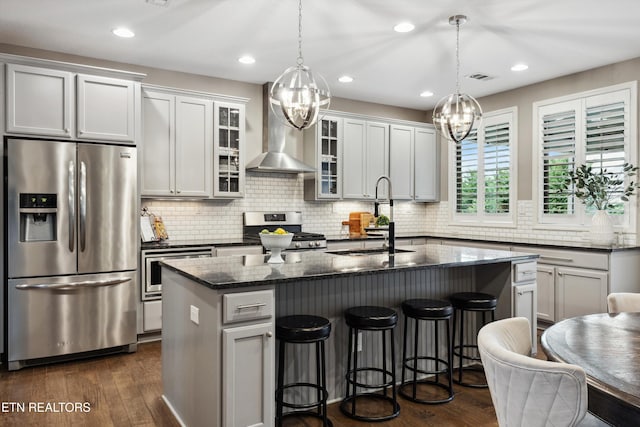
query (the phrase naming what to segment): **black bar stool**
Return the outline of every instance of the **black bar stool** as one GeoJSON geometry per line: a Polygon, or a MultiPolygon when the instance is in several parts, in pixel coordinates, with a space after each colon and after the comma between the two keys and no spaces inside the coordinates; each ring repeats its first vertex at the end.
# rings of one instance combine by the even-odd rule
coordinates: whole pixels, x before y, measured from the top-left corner
{"type": "Polygon", "coordinates": [[[319,316],[303,315],[294,315],[277,318],[276,323],[276,337],[279,341],[278,382],[276,392],[276,425],[281,427],[284,416],[309,416],[322,419],[323,425],[331,427],[332,423],[327,417],[327,403],[328,393],[326,387],[325,340],[330,336],[331,324],[329,320],[319,316]],[[285,357],[285,343],[296,344],[315,344],[316,364],[316,383],[301,382],[284,384],[285,357]],[[285,390],[296,389],[316,391],[316,400],[308,403],[294,403],[284,401],[285,390]],[[295,409],[285,414],[282,409],[285,407],[295,409]],[[314,407],[318,412],[313,412],[314,407]]]}
{"type": "Polygon", "coordinates": [[[453,359],[452,346],[451,323],[453,314],[453,307],[449,302],[429,299],[412,299],[402,302],[402,309],[405,317],[403,347],[402,381],[399,390],[399,394],[413,402],[429,404],[437,404],[449,402],[453,399],[454,395],[452,380],[453,359]],[[433,356],[425,355],[419,356],[419,326],[422,320],[433,324],[435,339],[433,356]],[[446,397],[439,399],[421,399],[417,397],[417,384],[426,384],[440,387],[447,391],[446,397]],[[446,326],[446,345],[447,351],[446,360],[441,358],[439,352],[439,325],[443,321],[446,326]],[[408,319],[415,319],[414,348],[412,357],[407,357],[408,333],[408,319]],[[433,370],[420,369],[418,365],[420,360],[433,361],[435,365],[433,370]],[[446,374],[448,378],[448,384],[440,383],[439,378],[440,374],[446,374]],[[413,379],[405,381],[405,373],[407,369],[413,373],[413,379]],[[435,378],[425,378],[418,380],[417,373],[429,376],[435,376],[435,378]],[[406,391],[410,386],[411,392],[406,391]],[[439,368],[442,363],[444,369],[439,368]]]}
{"type": "Polygon", "coordinates": [[[397,401],[394,342],[394,331],[398,318],[397,314],[393,309],[375,306],[359,306],[347,309],[344,314],[346,322],[349,327],[348,360],[346,379],[346,395],[340,406],[341,411],[347,416],[360,421],[384,421],[397,417],[401,408],[397,401]],[[358,367],[358,335],[360,331],[382,331],[382,368],[376,367],[358,367]],[[383,415],[369,414],[357,414],[356,402],[360,397],[386,401],[391,404],[391,412],[383,415]],[[382,375],[382,381],[377,384],[368,383],[358,380],[358,373],[378,373],[382,375]],[[387,364],[387,330],[390,334],[390,348],[391,366],[389,371],[387,364]],[[382,394],[357,392],[358,387],[365,389],[382,389],[382,394]],[[387,390],[391,386],[391,396],[387,396],[387,390]]]}
{"type": "Polygon", "coordinates": [[[487,313],[491,313],[491,321],[495,321],[495,312],[497,304],[497,298],[493,295],[485,293],[475,292],[461,292],[450,295],[449,298],[454,308],[454,347],[453,354],[459,358],[458,375],[454,382],[463,386],[481,388],[487,388],[487,383],[471,383],[463,381],[463,371],[466,370],[470,371],[483,372],[477,345],[477,331],[474,337],[471,343],[464,343],[465,312],[482,312],[482,324],[477,327],[477,330],[482,326],[487,323],[486,317],[487,313]],[[475,365],[463,367],[463,360],[475,362],[475,365]],[[456,345],[456,322],[459,322],[459,333],[458,342],[456,345]]]}

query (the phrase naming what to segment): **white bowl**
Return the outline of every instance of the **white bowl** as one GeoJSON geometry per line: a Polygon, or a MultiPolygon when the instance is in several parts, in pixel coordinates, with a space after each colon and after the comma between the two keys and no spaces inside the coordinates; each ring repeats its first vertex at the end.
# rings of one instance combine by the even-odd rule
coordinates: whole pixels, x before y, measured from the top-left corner
{"type": "Polygon", "coordinates": [[[287,248],[291,243],[293,237],[293,233],[283,234],[267,234],[259,233],[260,238],[261,242],[265,249],[271,252],[271,255],[267,263],[280,263],[284,262],[283,257],[282,259],[281,254],[282,250],[287,248]]]}

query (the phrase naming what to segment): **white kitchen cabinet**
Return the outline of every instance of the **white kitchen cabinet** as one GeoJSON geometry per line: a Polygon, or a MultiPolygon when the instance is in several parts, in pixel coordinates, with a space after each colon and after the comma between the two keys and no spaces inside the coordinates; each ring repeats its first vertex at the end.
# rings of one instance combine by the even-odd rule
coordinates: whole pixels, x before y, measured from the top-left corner
{"type": "Polygon", "coordinates": [[[223,426],[227,427],[246,426],[259,426],[264,427],[273,425],[273,415],[275,350],[273,331],[273,324],[269,322],[224,329],[222,341],[222,394],[223,426]]]}
{"type": "Polygon", "coordinates": [[[415,134],[414,163],[414,190],[413,197],[415,201],[427,202],[440,201],[440,154],[438,138],[436,139],[435,130],[431,128],[427,128],[415,127],[415,134]]]}
{"type": "Polygon", "coordinates": [[[439,176],[440,172],[439,152],[434,129],[397,124],[390,124],[390,150],[389,171],[393,186],[393,197],[398,200],[439,201],[439,176]]]}
{"type": "Polygon", "coordinates": [[[69,72],[16,64],[6,64],[6,117],[6,133],[33,134],[69,138],[74,136],[72,118],[74,113],[73,90],[73,74],[69,72]]]}
{"type": "MultiPolygon", "coordinates": [[[[262,287],[228,290],[210,289],[164,267],[162,271],[163,283],[162,377],[163,381],[163,398],[184,426],[272,426],[274,417],[275,371],[275,346],[276,342],[274,322],[275,300],[274,289],[262,287]]],[[[242,268],[242,260],[233,259],[238,268],[242,268]]]]}
{"type": "Polygon", "coordinates": [[[603,251],[580,249],[568,249],[542,248],[534,246],[512,246],[513,251],[540,254],[537,270],[538,293],[537,302],[539,319],[548,323],[556,322],[572,317],[589,314],[602,313],[607,311],[606,298],[610,292],[640,292],[640,284],[637,279],[640,272],[640,264],[638,260],[640,254],[639,250],[603,251]]]}
{"type": "Polygon", "coordinates": [[[178,95],[175,93],[144,90],[142,101],[143,120],[142,167],[142,196],[159,196],[207,198],[211,196],[212,178],[213,104],[212,100],[178,95]]]}
{"type": "Polygon", "coordinates": [[[135,85],[133,81],[88,75],[84,74],[77,74],[77,138],[105,141],[133,142],[135,138],[135,113],[134,109],[135,85]]]}
{"type": "Polygon", "coordinates": [[[390,149],[389,172],[393,187],[393,198],[396,200],[412,200],[414,195],[414,176],[415,172],[414,165],[415,131],[414,127],[394,124],[390,125],[390,149]]]}
{"type": "Polygon", "coordinates": [[[537,268],[537,274],[536,278],[538,289],[537,307],[538,307],[537,315],[539,320],[550,322],[555,322],[555,267],[538,263],[537,268]]]}
{"type": "MultiPolygon", "coordinates": [[[[344,174],[343,185],[343,199],[360,199],[371,200],[375,198],[375,188],[377,179],[383,175],[388,175],[389,167],[389,123],[368,121],[357,119],[345,118],[343,124],[344,141],[343,146],[343,170],[344,174]]],[[[379,188],[378,196],[381,200],[387,197],[387,182],[382,182],[379,188]]]]}
{"type": "Polygon", "coordinates": [[[520,284],[513,287],[513,317],[525,317],[529,320],[532,331],[532,352],[534,355],[537,351],[537,336],[536,332],[537,326],[537,284],[535,282],[527,284],[520,284]]]}
{"type": "Polygon", "coordinates": [[[608,292],[607,288],[608,278],[607,272],[581,268],[574,268],[558,267],[556,271],[557,283],[556,281],[557,301],[557,315],[556,322],[569,318],[589,314],[607,312],[607,298],[608,292]]]}
{"type": "Polygon", "coordinates": [[[245,176],[245,147],[245,105],[215,102],[214,107],[214,133],[216,140],[214,147],[214,162],[213,166],[214,184],[213,193],[214,197],[240,197],[244,196],[245,176]]]}
{"type": "Polygon", "coordinates": [[[129,80],[83,74],[18,64],[7,64],[7,121],[6,132],[11,133],[29,134],[99,141],[114,141],[135,143],[135,97],[136,83],[129,80]]]}
{"type": "Polygon", "coordinates": [[[305,174],[304,195],[306,200],[333,200],[342,198],[342,164],[343,150],[342,146],[343,136],[343,118],[325,115],[315,127],[305,132],[304,137],[305,146],[304,159],[307,164],[314,166],[317,171],[313,174],[305,174]]]}

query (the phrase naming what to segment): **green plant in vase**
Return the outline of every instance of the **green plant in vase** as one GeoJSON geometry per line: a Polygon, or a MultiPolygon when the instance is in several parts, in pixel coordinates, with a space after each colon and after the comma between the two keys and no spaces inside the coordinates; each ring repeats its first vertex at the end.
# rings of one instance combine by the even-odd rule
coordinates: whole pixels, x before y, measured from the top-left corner
{"type": "Polygon", "coordinates": [[[614,236],[612,223],[607,211],[618,201],[628,202],[630,196],[634,195],[639,186],[633,181],[625,184],[625,178],[635,176],[639,168],[629,163],[624,163],[620,172],[610,172],[604,168],[594,169],[591,165],[585,164],[577,166],[575,170],[568,173],[563,185],[562,191],[572,190],[574,196],[579,199],[588,207],[594,207],[596,211],[592,220],[591,239],[593,243],[607,245],[612,243],[614,236]]]}

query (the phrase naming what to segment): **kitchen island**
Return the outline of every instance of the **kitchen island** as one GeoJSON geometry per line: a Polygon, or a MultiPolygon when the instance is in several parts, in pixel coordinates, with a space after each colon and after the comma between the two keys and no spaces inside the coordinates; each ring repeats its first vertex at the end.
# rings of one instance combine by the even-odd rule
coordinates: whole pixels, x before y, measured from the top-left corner
{"type": "MultiPolygon", "coordinates": [[[[267,264],[268,255],[253,255],[167,261],[163,265],[163,336],[162,345],[163,399],[182,423],[188,426],[221,425],[273,425],[275,362],[275,317],[293,314],[309,314],[327,317],[332,323],[332,332],[326,346],[329,399],[335,400],[343,396],[346,365],[347,328],[341,315],[346,308],[358,305],[383,305],[399,311],[402,301],[409,298],[445,298],[453,292],[478,291],[491,293],[499,297],[496,317],[501,318],[524,314],[535,325],[535,281],[522,273],[534,271],[537,255],[491,250],[432,245],[402,247],[403,251],[391,257],[386,253],[310,252],[286,252],[284,264],[267,264]]],[[[363,363],[375,363],[380,345],[376,338],[364,336],[363,363]]],[[[289,363],[285,377],[293,374],[298,381],[305,381],[308,372],[289,363]]],[[[287,359],[314,360],[303,347],[288,355],[287,359]]],[[[400,356],[403,322],[399,322],[394,344],[400,356]]],[[[396,367],[399,373],[401,362],[397,356],[396,367]]]]}

